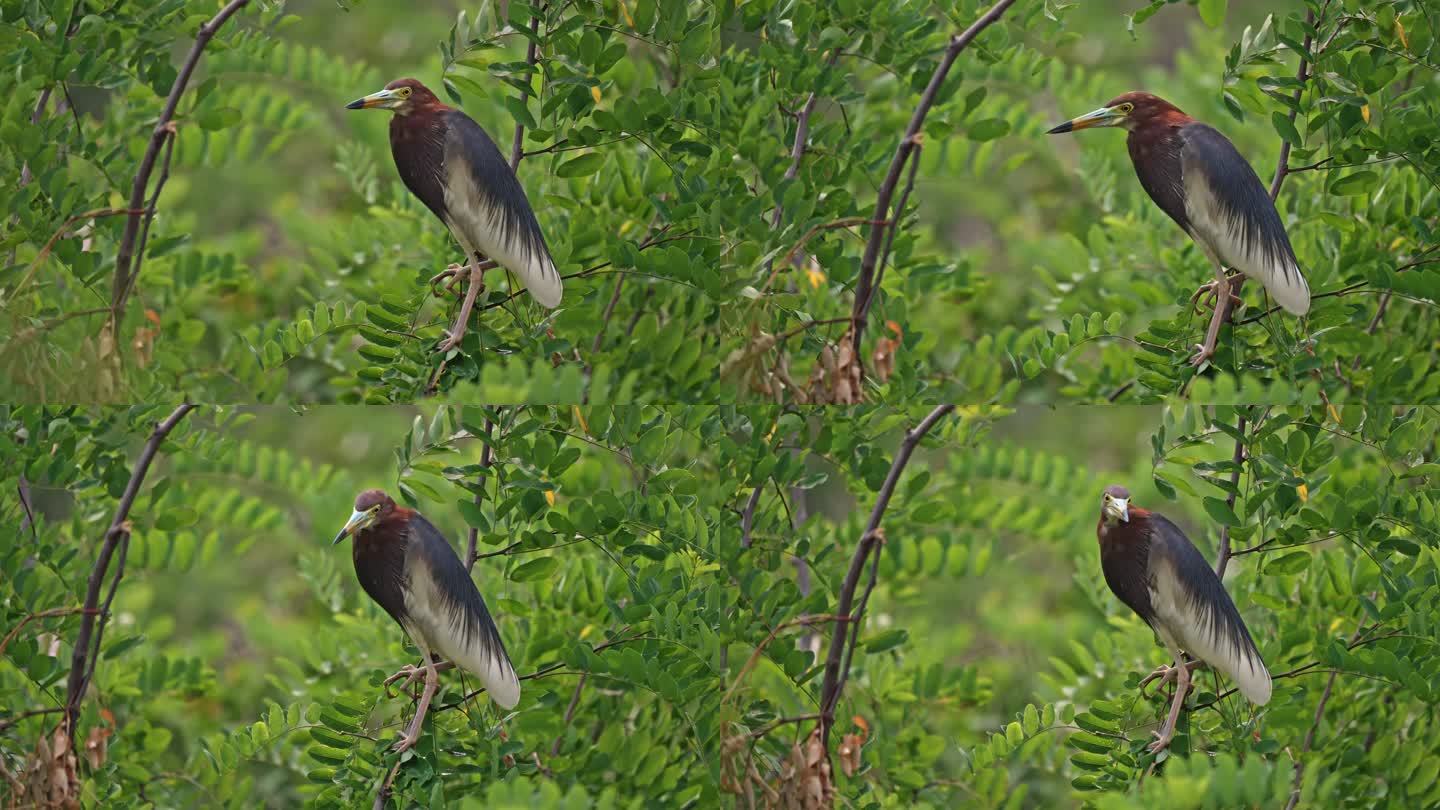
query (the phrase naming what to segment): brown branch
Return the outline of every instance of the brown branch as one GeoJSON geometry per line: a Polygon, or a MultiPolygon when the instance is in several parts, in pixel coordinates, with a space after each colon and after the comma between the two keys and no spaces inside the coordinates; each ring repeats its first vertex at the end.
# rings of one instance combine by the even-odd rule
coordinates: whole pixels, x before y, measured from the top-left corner
{"type": "MultiPolygon", "coordinates": [[[[1278,199],[1278,194],[1285,179],[1292,170],[1287,165],[1291,147],[1289,141],[1283,138],[1275,173],[1269,191],[1272,202],[1278,199]]],[[[1296,76],[1298,85],[1292,95],[1293,104],[1289,114],[1289,120],[1292,126],[1298,117],[1299,105],[1308,76],[1309,65],[1304,54],[1302,52],[1296,76]]],[[[1307,11],[1306,24],[1307,30],[1316,26],[1315,13],[1307,11]]],[[[1307,33],[1303,42],[1305,53],[1310,52],[1313,37],[1307,33]]]]}
{"type": "Polygon", "coordinates": [[[124,298],[128,298],[133,292],[142,268],[146,248],[152,222],[157,211],[158,199],[169,178],[174,148],[177,137],[176,122],[172,121],[167,124],[168,136],[165,140],[165,152],[153,192],[147,205],[134,261],[133,271],[130,275],[128,287],[124,294],[124,298]]]}
{"type": "Polygon", "coordinates": [[[577,683],[563,718],[562,728],[552,745],[550,753],[552,757],[559,755],[565,734],[572,722],[581,696],[582,691],[588,680],[588,673],[582,673],[577,683]]]}
{"type": "MultiPolygon", "coordinates": [[[[868,224],[874,226],[881,226],[889,224],[883,221],[869,219],[862,217],[847,217],[815,225],[805,232],[796,243],[787,250],[771,258],[782,258],[788,260],[803,249],[810,239],[822,231],[868,224]]],[[[771,287],[783,266],[773,268],[756,297],[752,299],[750,307],[771,287]]]]}
{"type": "MultiPolygon", "coordinates": [[[[28,528],[32,536],[32,542],[38,543],[38,533],[31,504],[30,491],[28,480],[22,471],[18,478],[17,485],[17,496],[25,515],[20,528],[22,533],[28,528]]],[[[0,650],[3,650],[3,645],[0,645],[0,650]]]]}
{"type": "Polygon", "coordinates": [[[820,720],[822,716],[818,713],[812,713],[795,716],[778,718],[767,723],[754,730],[747,733],[748,738],[759,739],[775,729],[785,725],[820,720]]]}
{"type": "MultiPolygon", "coordinates": [[[[180,405],[163,421],[156,426],[137,460],[110,525],[102,540],[102,545],[88,581],[81,625],[75,641],[67,687],[64,728],[73,741],[79,712],[79,706],[93,674],[99,650],[99,642],[110,605],[123,572],[124,558],[130,532],[129,514],[150,466],[164,440],[197,405],[186,402],[180,405]],[[103,611],[97,610],[101,588],[110,567],[110,561],[118,544],[122,546],[121,557],[103,611]],[[98,614],[99,628],[95,622],[98,614]]],[[[233,0],[232,6],[245,1],[233,0]]]]}
{"type": "Polygon", "coordinates": [[[1285,810],[1292,810],[1297,804],[1301,794],[1305,764],[1303,757],[1311,750],[1315,736],[1332,693],[1335,682],[1339,674],[1338,670],[1331,672],[1322,693],[1315,713],[1313,722],[1304,739],[1301,754],[1301,758],[1297,758],[1295,765],[1295,773],[1292,785],[1292,792],[1285,806],[1285,810]]]}
{"type": "Polygon", "coordinates": [[[81,607],[74,608],[56,608],[30,614],[23,618],[0,642],[0,656],[3,656],[4,652],[8,645],[29,622],[39,619],[71,615],[85,612],[85,608],[81,607]]]}
{"type": "MultiPolygon", "coordinates": [[[[526,59],[527,65],[534,66],[537,62],[538,35],[540,18],[546,9],[543,5],[532,16],[530,28],[531,36],[528,41],[526,59]]],[[[517,121],[514,132],[510,160],[511,171],[517,170],[519,164],[524,156],[523,147],[523,140],[524,126],[517,121]]],[[[528,96],[528,92],[522,92],[521,101],[523,105],[528,96]]]]}
{"type": "MultiPolygon", "coordinates": [[[[794,114],[796,121],[796,130],[791,149],[791,161],[784,175],[784,181],[792,181],[797,177],[806,149],[810,119],[818,100],[817,94],[812,91],[807,97],[806,101],[799,112],[794,114]]],[[[771,216],[771,228],[778,228],[783,215],[783,208],[778,201],[771,216]]],[[[828,68],[833,67],[839,58],[840,50],[836,48],[827,59],[827,69],[822,74],[822,78],[828,74],[828,68]]],[[[773,262],[773,258],[771,263],[767,263],[767,272],[773,262]]]]}
{"type": "Polygon", "coordinates": [[[110,328],[112,337],[117,345],[121,315],[133,282],[131,275],[136,243],[143,215],[147,226],[154,212],[144,208],[147,187],[162,145],[173,133],[171,123],[181,98],[204,50],[217,31],[237,12],[248,4],[249,0],[231,0],[215,16],[200,27],[194,42],[173,83],[165,105],[154,128],[131,189],[128,209],[145,209],[143,214],[131,213],[128,217],[117,254],[115,275],[112,288],[110,328]]]}
{"type": "MultiPolygon", "coordinates": [[[[1236,465],[1230,476],[1230,488],[1225,502],[1232,512],[1237,498],[1239,481],[1245,457],[1245,446],[1244,437],[1246,426],[1246,418],[1242,416],[1238,419],[1237,432],[1241,435],[1235,441],[1232,462],[1236,465]]],[[[1218,578],[1223,581],[1225,571],[1232,554],[1229,525],[1221,527],[1218,557],[1215,570],[1218,578]]]]}
{"type": "MultiPolygon", "coordinates": [[[[482,503],[488,468],[490,467],[492,456],[492,448],[490,443],[493,427],[493,421],[487,417],[484,428],[485,434],[480,463],[481,469],[477,476],[477,486],[473,502],[478,508],[482,503]]],[[[468,531],[468,545],[466,559],[466,571],[471,572],[477,558],[478,528],[471,526],[468,531]]]]}
{"type": "MultiPolygon", "coordinates": [[[[1001,0],[963,32],[952,37],[943,57],[921,98],[898,145],[887,174],[877,194],[875,211],[871,219],[876,222],[891,222],[890,203],[906,163],[916,145],[915,137],[919,133],[949,71],[961,52],[987,27],[999,19],[1014,0],[1001,0]]],[[[873,296],[873,281],[885,231],[885,225],[873,225],[862,259],[856,286],[852,315],[852,333],[856,358],[861,356],[860,349],[864,326],[873,296]]]]}
{"type": "Polygon", "coordinates": [[[57,713],[64,711],[64,706],[56,706],[52,707],[44,707],[23,711],[0,720],[0,730],[3,730],[29,717],[57,713]]]}
{"type": "Polygon", "coordinates": [[[899,223],[903,217],[906,205],[915,185],[920,158],[920,153],[923,147],[921,135],[917,134],[915,138],[914,155],[911,159],[906,185],[894,209],[894,226],[889,228],[876,272],[873,290],[881,287],[895,236],[899,229],[899,223]]]}
{"type": "MultiPolygon", "coordinates": [[[[936,407],[913,429],[907,432],[898,449],[889,472],[878,494],[867,525],[851,561],[850,567],[841,587],[836,612],[838,616],[845,617],[858,629],[847,646],[845,621],[836,620],[825,668],[820,700],[821,717],[820,726],[822,740],[827,740],[844,679],[849,675],[841,671],[842,657],[848,661],[846,650],[852,648],[863,615],[861,611],[851,612],[854,594],[869,554],[879,544],[882,519],[903,471],[918,443],[940,420],[954,409],[953,403],[936,407]]],[[[870,587],[874,586],[873,568],[870,587]]],[[[869,587],[863,599],[868,599],[869,587]]]]}
{"type": "Polygon", "coordinates": [[[722,698],[722,706],[728,703],[733,697],[740,685],[757,664],[766,647],[775,640],[782,631],[797,626],[807,626],[834,621],[840,626],[850,621],[850,617],[843,614],[821,614],[803,616],[783,622],[775,626],[751,654],[722,698]]]}
{"type": "Polygon", "coordinates": [[[751,547],[753,523],[756,509],[761,495],[765,488],[763,481],[759,485],[755,486],[742,513],[742,529],[741,548],[747,548],[751,547]]]}

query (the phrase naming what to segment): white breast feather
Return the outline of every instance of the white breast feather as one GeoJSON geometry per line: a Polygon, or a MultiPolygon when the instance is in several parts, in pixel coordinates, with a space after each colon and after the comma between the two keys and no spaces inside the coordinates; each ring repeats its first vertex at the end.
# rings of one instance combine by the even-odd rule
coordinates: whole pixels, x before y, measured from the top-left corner
{"type": "Polygon", "coordinates": [[[430,648],[478,678],[493,701],[505,709],[513,708],[519,701],[520,684],[513,667],[502,656],[498,658],[483,646],[479,632],[466,634],[464,629],[445,609],[431,609],[441,604],[439,591],[422,563],[410,567],[409,587],[406,592],[406,609],[412,624],[420,631],[430,648]]]}
{"type": "Polygon", "coordinates": [[[1286,258],[1273,258],[1264,251],[1261,239],[1250,240],[1248,249],[1241,220],[1229,212],[1214,195],[1201,169],[1187,162],[1183,170],[1187,216],[1193,236],[1213,261],[1240,271],[1248,277],[1260,282],[1285,310],[1296,315],[1304,315],[1310,307],[1310,292],[1301,270],[1286,258]]]}
{"type": "Polygon", "coordinates": [[[530,255],[521,239],[504,240],[501,226],[503,212],[473,189],[473,182],[463,161],[457,161],[447,169],[447,178],[444,184],[446,209],[450,212],[450,220],[447,224],[463,245],[468,240],[469,246],[517,275],[536,301],[547,308],[558,307],[562,297],[561,279],[548,254],[530,255]]]}
{"type": "Polygon", "coordinates": [[[1149,590],[1153,608],[1160,627],[1156,631],[1173,651],[1176,646],[1208,664],[1233,681],[1248,700],[1257,705],[1265,705],[1271,697],[1271,678],[1262,660],[1257,656],[1249,655],[1242,645],[1239,651],[1227,643],[1216,643],[1208,629],[1208,618],[1192,607],[1191,601],[1183,591],[1173,571],[1158,571],[1149,590]]]}

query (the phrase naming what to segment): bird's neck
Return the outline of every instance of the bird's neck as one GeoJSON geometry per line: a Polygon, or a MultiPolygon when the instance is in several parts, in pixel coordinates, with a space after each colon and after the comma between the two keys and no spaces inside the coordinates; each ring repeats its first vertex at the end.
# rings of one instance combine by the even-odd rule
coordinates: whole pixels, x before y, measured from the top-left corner
{"type": "Polygon", "coordinates": [[[1130,507],[1128,522],[1117,521],[1113,523],[1108,522],[1103,515],[1097,525],[1097,537],[1103,550],[1107,547],[1126,547],[1142,541],[1147,533],[1143,530],[1151,513],[1147,510],[1130,507]]]}

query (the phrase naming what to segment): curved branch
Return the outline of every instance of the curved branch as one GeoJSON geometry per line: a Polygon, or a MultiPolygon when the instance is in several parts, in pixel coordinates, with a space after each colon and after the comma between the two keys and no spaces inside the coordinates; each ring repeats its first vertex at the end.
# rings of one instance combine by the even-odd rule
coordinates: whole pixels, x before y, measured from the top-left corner
{"type": "Polygon", "coordinates": [[[820,701],[821,718],[820,727],[822,739],[828,739],[828,734],[848,670],[848,663],[857,638],[865,604],[876,583],[876,569],[872,566],[870,579],[858,610],[850,613],[856,588],[868,558],[883,539],[881,523],[902,473],[918,443],[940,420],[954,409],[954,404],[936,406],[914,429],[908,431],[897,450],[889,472],[879,492],[864,533],[852,558],[849,570],[842,584],[836,609],[836,619],[824,672],[820,701]],[[847,639],[847,624],[854,628],[847,639]],[[846,665],[842,672],[842,658],[846,665]]]}
{"type": "MultiPolygon", "coordinates": [[[[907,161],[918,142],[917,137],[947,75],[958,56],[984,29],[998,20],[1015,0],[1001,0],[963,32],[952,37],[943,57],[921,98],[900,141],[885,178],[877,194],[875,212],[871,218],[873,222],[884,223],[891,220],[890,203],[907,161]]],[[[857,358],[861,356],[860,349],[865,322],[873,297],[874,278],[886,230],[884,224],[875,224],[871,228],[859,272],[851,318],[854,350],[857,358]]],[[[891,229],[899,226],[890,221],[891,229]]]]}
{"type": "Polygon", "coordinates": [[[115,275],[112,288],[110,328],[112,338],[118,336],[119,326],[124,307],[138,271],[132,274],[132,261],[138,263],[136,244],[143,218],[146,228],[155,213],[153,207],[145,208],[145,194],[162,146],[173,134],[173,118],[181,98],[204,50],[217,31],[237,12],[248,4],[249,0],[231,0],[213,18],[200,27],[194,42],[173,83],[165,105],[152,133],[132,186],[128,207],[132,212],[141,209],[144,213],[131,213],[126,222],[117,254],[115,275]]]}
{"type": "Polygon", "coordinates": [[[186,401],[180,405],[163,421],[156,426],[137,460],[110,525],[103,538],[101,550],[89,577],[80,628],[75,643],[67,686],[64,727],[68,736],[73,739],[81,701],[93,675],[105,622],[120,580],[123,576],[125,551],[131,531],[128,516],[151,464],[161,444],[180,422],[197,406],[186,401]],[[100,590],[109,571],[111,559],[118,545],[122,548],[119,563],[103,608],[98,609],[100,590]]]}

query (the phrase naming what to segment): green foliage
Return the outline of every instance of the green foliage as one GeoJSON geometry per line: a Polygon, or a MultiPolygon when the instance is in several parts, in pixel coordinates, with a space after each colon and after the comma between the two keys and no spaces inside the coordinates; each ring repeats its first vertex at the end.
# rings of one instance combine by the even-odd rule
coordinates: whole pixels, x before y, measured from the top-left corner
{"type": "MultiPolygon", "coordinates": [[[[496,802],[635,806],[732,803],[749,778],[778,785],[793,746],[808,734],[833,625],[836,593],[901,431],[921,413],[877,408],[791,413],[773,409],[532,406],[240,412],[206,409],[170,437],[132,512],[127,564],[80,729],[113,735],[99,765],[80,764],[88,796],[123,806],[140,788],[160,804],[367,804],[390,773],[400,804],[489,796],[496,802]],[[380,681],[414,657],[396,626],[356,586],[345,552],[328,544],[358,488],[379,484],[434,519],[463,552],[471,530],[480,556],[475,572],[524,681],[520,706],[502,716],[460,675],[445,673],[420,747],[401,758],[389,751],[411,701],[387,694],[380,681]],[[758,486],[746,547],[743,515],[758,486]]],[[[1283,803],[1299,760],[1304,805],[1420,807],[1436,799],[1425,765],[1440,753],[1433,713],[1440,659],[1433,630],[1440,605],[1440,504],[1433,495],[1440,416],[1434,409],[1345,406],[1292,405],[1076,411],[1085,444],[1105,446],[1107,430],[1134,437],[1135,420],[1156,425],[1147,449],[1125,450],[1118,468],[1078,454],[1074,438],[1009,440],[1061,417],[1055,411],[959,409],[935,428],[901,478],[884,521],[877,584],[836,714],[835,735],[862,740],[856,772],[833,778],[846,801],[884,806],[1227,806],[1283,803]],[[1276,678],[1273,701],[1258,711],[1203,669],[1172,749],[1158,757],[1144,750],[1168,700],[1135,687],[1165,652],[1103,585],[1093,544],[1097,491],[1107,478],[1128,482],[1137,500],[1177,520],[1213,562],[1219,529],[1228,528],[1228,585],[1276,678]],[[1232,461],[1235,437],[1249,449],[1239,466],[1232,461]]],[[[5,415],[7,490],[24,479],[34,524],[14,502],[4,516],[24,531],[0,558],[0,627],[14,630],[27,615],[80,604],[95,544],[129,475],[129,452],[163,410],[8,410],[5,415]]],[[[35,618],[5,647],[0,677],[7,707],[51,707],[68,669],[76,617],[35,618]]],[[[35,715],[0,730],[0,756],[11,771],[30,768],[29,753],[54,716],[35,715]]]]}

